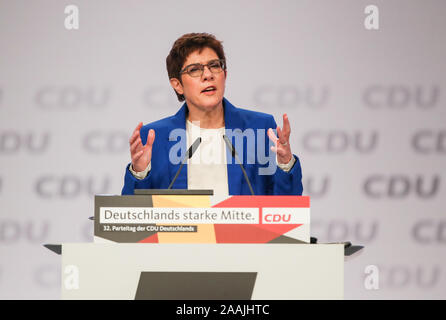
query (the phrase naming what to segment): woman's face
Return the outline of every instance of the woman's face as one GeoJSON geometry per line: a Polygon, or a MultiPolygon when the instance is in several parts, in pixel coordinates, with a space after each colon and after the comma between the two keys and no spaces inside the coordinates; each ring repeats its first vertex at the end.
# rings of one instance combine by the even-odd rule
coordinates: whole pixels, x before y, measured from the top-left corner
{"type": "MultiPolygon", "coordinates": [[[[184,95],[187,104],[190,109],[197,109],[203,112],[209,112],[220,106],[222,102],[225,90],[226,70],[218,73],[212,73],[207,66],[205,67],[201,76],[195,77],[190,76],[187,72],[180,75],[182,84],[176,79],[171,79],[171,85],[178,93],[184,95]]],[[[198,63],[204,65],[208,64],[209,61],[220,59],[214,50],[206,47],[200,53],[198,50],[191,53],[187,58],[182,68],[182,70],[189,65],[198,63]]]]}

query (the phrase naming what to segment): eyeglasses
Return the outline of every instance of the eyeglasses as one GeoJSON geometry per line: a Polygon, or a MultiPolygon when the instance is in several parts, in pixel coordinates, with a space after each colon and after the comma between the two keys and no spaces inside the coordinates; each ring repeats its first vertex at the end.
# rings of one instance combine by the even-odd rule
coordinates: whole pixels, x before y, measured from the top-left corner
{"type": "Polygon", "coordinates": [[[210,61],[205,65],[199,63],[193,64],[187,66],[182,70],[181,70],[179,74],[187,73],[188,74],[192,77],[201,77],[204,71],[204,68],[207,66],[211,73],[218,73],[222,72],[225,68],[225,61],[222,59],[215,59],[217,60],[212,60],[210,61]]]}

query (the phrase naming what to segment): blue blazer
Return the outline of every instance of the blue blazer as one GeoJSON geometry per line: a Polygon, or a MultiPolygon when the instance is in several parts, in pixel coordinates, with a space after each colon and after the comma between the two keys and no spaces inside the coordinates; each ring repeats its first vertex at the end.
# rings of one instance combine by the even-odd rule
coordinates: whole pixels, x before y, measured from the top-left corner
{"type": "MultiPolygon", "coordinates": [[[[249,178],[255,195],[302,195],[303,189],[301,167],[298,157],[293,155],[296,161],[293,167],[289,172],[285,172],[275,165],[276,160],[275,153],[270,150],[271,142],[267,136],[267,131],[270,127],[275,130],[277,126],[273,116],[268,114],[237,108],[224,98],[223,101],[226,135],[230,137],[232,132],[233,136],[232,143],[237,151],[249,178]],[[253,129],[255,134],[250,136],[256,141],[254,149],[248,146],[247,139],[242,137],[246,129],[253,129]],[[236,144],[237,133],[242,139],[244,145],[236,144]],[[266,170],[269,174],[264,174],[266,170]],[[255,129],[264,129],[259,131],[255,129]]],[[[180,163],[171,163],[168,156],[172,148],[178,150],[178,158],[182,158],[186,151],[186,128],[187,106],[185,102],[180,110],[174,115],[143,126],[140,131],[140,135],[143,145],[147,140],[147,135],[150,129],[155,129],[155,139],[152,151],[151,170],[145,179],[140,180],[134,177],[129,170],[130,163],[127,166],[124,179],[124,186],[122,190],[122,195],[134,195],[134,189],[166,189],[171,182],[180,166],[180,163]],[[183,129],[175,132],[184,132],[182,136],[172,135],[173,129],[183,129]]],[[[229,195],[251,195],[249,187],[245,180],[241,169],[238,163],[232,159],[231,153],[227,151],[227,164],[229,195]]],[[[177,179],[172,187],[174,189],[187,189],[187,162],[183,167],[177,179]]]]}

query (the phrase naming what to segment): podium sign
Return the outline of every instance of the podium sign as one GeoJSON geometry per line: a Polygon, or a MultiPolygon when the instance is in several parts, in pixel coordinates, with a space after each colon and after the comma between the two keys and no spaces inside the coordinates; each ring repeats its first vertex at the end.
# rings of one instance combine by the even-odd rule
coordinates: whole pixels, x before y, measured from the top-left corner
{"type": "Polygon", "coordinates": [[[96,243],[106,242],[127,243],[293,243],[310,242],[310,202],[309,197],[293,196],[231,196],[212,205],[210,195],[184,194],[163,195],[158,193],[150,195],[118,196],[95,195],[95,219],[94,238],[96,243]]]}

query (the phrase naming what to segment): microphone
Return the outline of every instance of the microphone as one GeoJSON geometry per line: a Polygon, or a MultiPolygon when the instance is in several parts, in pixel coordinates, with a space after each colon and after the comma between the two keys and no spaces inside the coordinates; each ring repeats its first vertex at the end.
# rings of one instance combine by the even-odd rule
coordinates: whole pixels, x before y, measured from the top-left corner
{"type": "Polygon", "coordinates": [[[184,164],[187,160],[191,158],[197,149],[201,142],[201,137],[198,137],[194,142],[189,148],[186,153],[178,170],[174,178],[168,187],[168,189],[171,189],[179,174],[184,164]]]}
{"type": "Polygon", "coordinates": [[[247,183],[249,188],[252,195],[255,195],[250,182],[247,175],[245,170],[241,162],[235,149],[229,139],[226,135],[223,135],[223,138],[228,148],[231,152],[232,157],[235,158],[238,163],[239,164],[244,176],[245,180],[247,183]]]}

